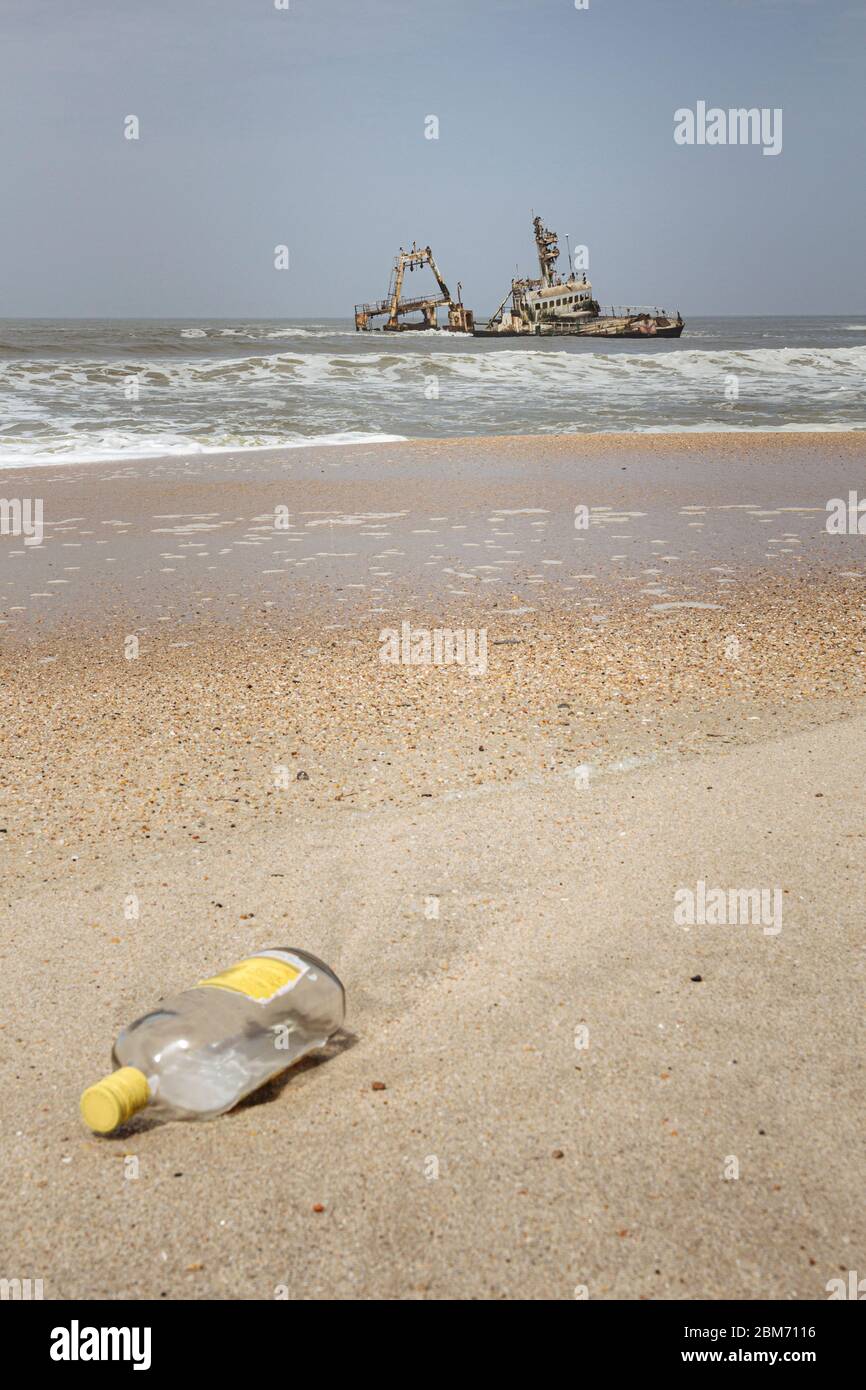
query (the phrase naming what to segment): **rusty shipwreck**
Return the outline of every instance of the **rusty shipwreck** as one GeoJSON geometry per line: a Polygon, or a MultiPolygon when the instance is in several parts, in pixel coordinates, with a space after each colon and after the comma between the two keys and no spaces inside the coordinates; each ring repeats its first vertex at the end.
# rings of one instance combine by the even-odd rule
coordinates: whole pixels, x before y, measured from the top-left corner
{"type": "Polygon", "coordinates": [[[535,216],[533,225],[540,275],[536,278],[514,278],[506,296],[484,327],[474,329],[475,336],[576,336],[637,338],[654,337],[680,337],[684,324],[678,310],[675,318],[660,308],[623,308],[603,313],[585,273],[579,274],[570,268],[568,278],[563,281],[557,269],[559,250],[557,234],[543,226],[541,217],[535,216]]]}
{"type": "Polygon", "coordinates": [[[434,258],[430,246],[420,248],[414,243],[408,251],[401,248],[395,260],[386,297],[381,300],[355,306],[355,331],[370,331],[377,330],[393,332],[439,328],[438,312],[441,307],[447,308],[447,323],[441,326],[451,332],[471,333],[474,328],[474,315],[461,302],[461,284],[457,285],[457,298],[453,298],[434,258]],[[425,266],[430,268],[439,288],[439,294],[402,298],[405,275],[425,266]],[[409,317],[420,313],[421,319],[409,317]],[[378,325],[376,319],[384,320],[378,325]]]}

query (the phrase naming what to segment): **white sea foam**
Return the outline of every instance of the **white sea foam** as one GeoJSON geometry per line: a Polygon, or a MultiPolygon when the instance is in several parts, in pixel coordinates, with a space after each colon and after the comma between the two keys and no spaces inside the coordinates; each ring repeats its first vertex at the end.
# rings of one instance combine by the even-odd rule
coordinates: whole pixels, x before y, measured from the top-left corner
{"type": "Polygon", "coordinates": [[[368,434],[347,431],[337,434],[278,440],[268,443],[241,443],[218,446],[196,443],[180,436],[123,436],[116,433],[108,434],[81,447],[74,443],[67,449],[58,448],[53,451],[30,453],[23,448],[17,453],[7,452],[0,441],[0,470],[28,466],[47,466],[62,463],[88,463],[120,459],[148,459],[174,456],[187,457],[321,447],[337,447],[358,444],[405,442],[407,436],[387,434],[368,434]]]}
{"type": "MultiPolygon", "coordinates": [[[[866,345],[696,348],[675,346],[602,351],[478,340],[455,341],[448,333],[365,339],[350,353],[321,346],[242,354],[245,328],[174,328],[176,348],[166,348],[166,330],[149,356],[126,350],[109,361],[75,355],[0,357],[0,467],[127,457],[147,457],[393,441],[412,436],[602,432],[806,431],[866,428],[866,345]],[[177,331],[196,340],[185,350],[178,342],[177,331]],[[726,398],[726,385],[737,382],[736,400],[726,398]],[[427,340],[425,351],[406,338],[427,340]]],[[[258,347],[264,337],[338,336],[332,329],[254,329],[258,347]]]]}
{"type": "Polygon", "coordinates": [[[530,347],[479,353],[374,351],[359,353],[289,352],[251,355],[244,357],[111,362],[25,361],[12,359],[0,362],[0,392],[24,388],[44,392],[54,389],[122,386],[128,378],[136,378],[140,390],[166,388],[183,392],[195,386],[203,388],[289,378],[335,382],[364,380],[367,386],[382,380],[415,380],[432,373],[474,383],[507,386],[521,384],[556,391],[568,386],[645,382],[655,387],[666,381],[713,381],[730,374],[795,384],[809,378],[826,378],[829,383],[862,378],[866,369],[866,345],[827,349],[781,348],[709,351],[689,350],[647,353],[557,352],[530,347]]]}

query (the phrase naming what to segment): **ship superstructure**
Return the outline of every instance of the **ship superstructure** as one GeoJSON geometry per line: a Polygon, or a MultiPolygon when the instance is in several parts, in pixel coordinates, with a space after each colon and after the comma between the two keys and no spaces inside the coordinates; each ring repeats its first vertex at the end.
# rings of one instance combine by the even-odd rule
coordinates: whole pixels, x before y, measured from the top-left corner
{"type": "Polygon", "coordinates": [[[535,278],[514,278],[506,296],[484,327],[474,329],[475,336],[561,335],[619,337],[679,337],[684,325],[678,312],[675,319],[660,308],[643,309],[628,308],[603,314],[585,273],[578,275],[572,268],[564,281],[558,271],[559,248],[557,234],[544,226],[541,217],[537,216],[532,220],[540,274],[535,278]]]}

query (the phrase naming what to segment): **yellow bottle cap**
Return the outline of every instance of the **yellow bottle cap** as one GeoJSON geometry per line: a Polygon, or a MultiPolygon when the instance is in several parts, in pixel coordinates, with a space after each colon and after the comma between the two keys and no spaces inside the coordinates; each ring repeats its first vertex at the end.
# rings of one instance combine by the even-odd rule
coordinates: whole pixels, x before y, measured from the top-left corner
{"type": "Polygon", "coordinates": [[[150,1096],[147,1078],[139,1069],[132,1067],[122,1067],[83,1092],[80,1103],[82,1117],[90,1129],[98,1133],[108,1134],[127,1122],[134,1114],[148,1103],[150,1096]]]}

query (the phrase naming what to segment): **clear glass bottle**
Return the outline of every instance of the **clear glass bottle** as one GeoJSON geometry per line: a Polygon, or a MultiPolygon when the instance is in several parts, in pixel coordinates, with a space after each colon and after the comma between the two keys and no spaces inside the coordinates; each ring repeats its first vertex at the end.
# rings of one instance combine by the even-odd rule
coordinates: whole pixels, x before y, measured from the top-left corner
{"type": "Polygon", "coordinates": [[[110,1133],[145,1108],[158,1119],[209,1119],[230,1109],[244,1097],[313,1050],[324,1045],[344,1022],[346,993],[334,972],[316,957],[295,947],[260,951],[226,971],[168,999],[120,1031],[111,1056],[116,1070],[83,1093],[80,1107],[85,1123],[97,1133],[110,1133]]]}

